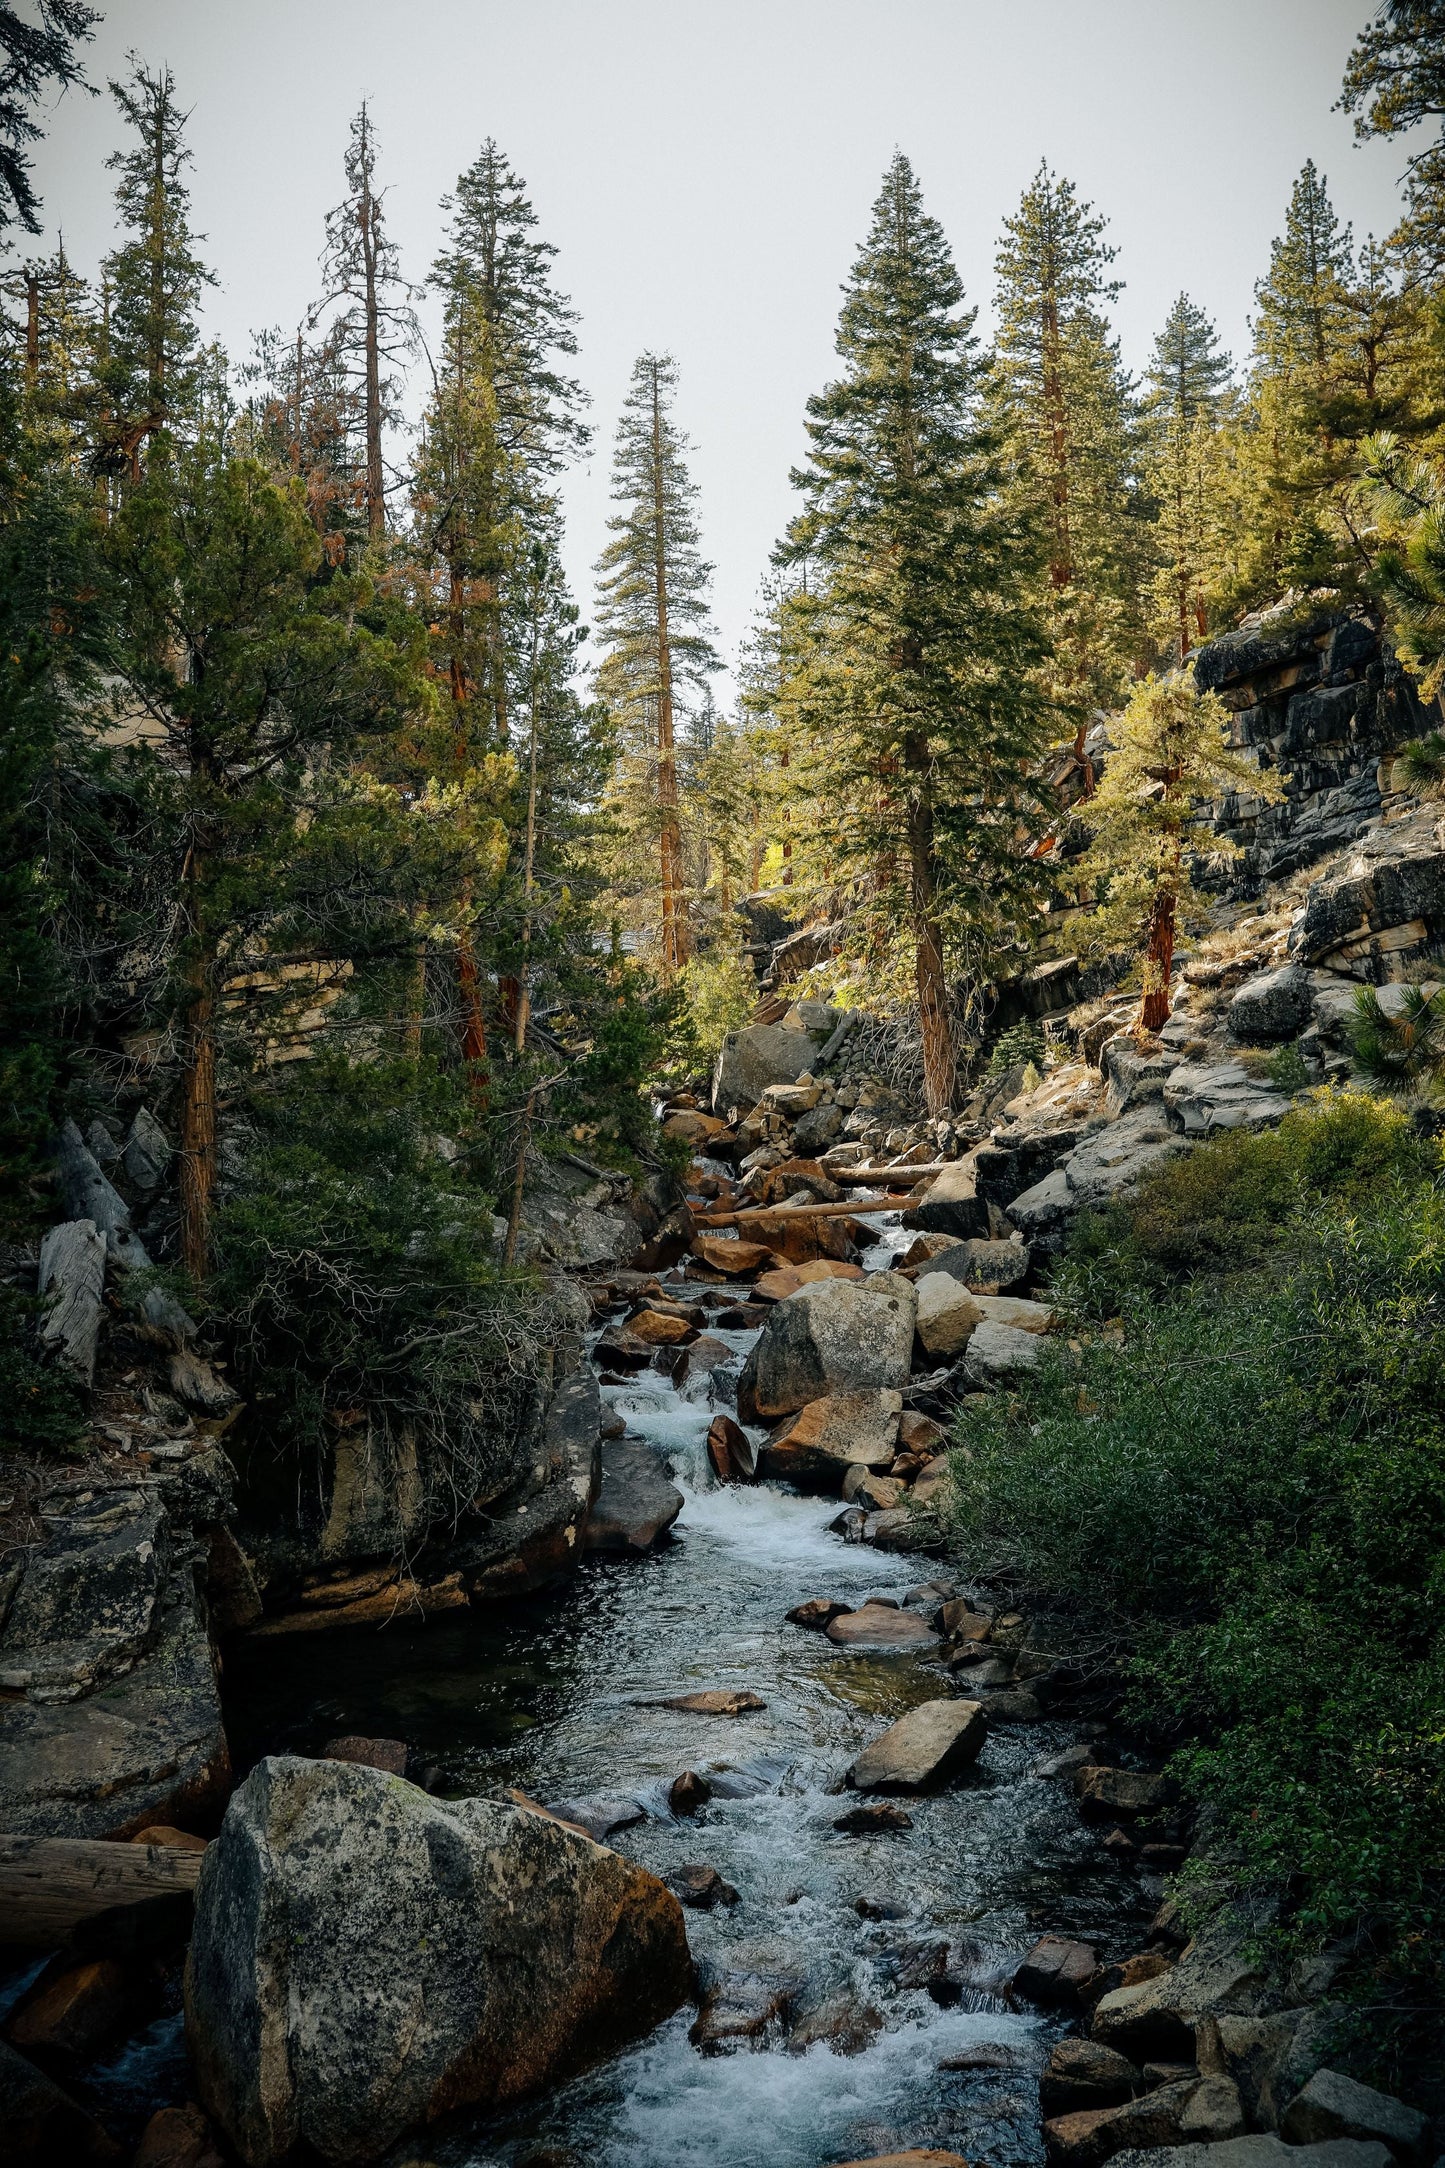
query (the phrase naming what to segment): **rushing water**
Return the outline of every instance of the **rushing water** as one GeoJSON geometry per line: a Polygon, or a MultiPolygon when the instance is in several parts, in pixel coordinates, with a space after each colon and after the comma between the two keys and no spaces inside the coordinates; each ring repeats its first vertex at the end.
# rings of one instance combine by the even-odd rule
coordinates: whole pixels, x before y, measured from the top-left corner
{"type": "MultiPolygon", "coordinates": [[[[908,1803],[912,1831],[850,1838],[833,1827],[855,1795],[837,1796],[841,1776],[862,1745],[911,1704],[954,1690],[939,1666],[919,1657],[848,1654],[784,1618],[805,1597],[901,1596],[935,1567],[845,1544],[827,1529],[839,1506],[768,1485],[718,1487],[703,1449],[716,1387],[705,1377],[680,1390],[651,1370],[603,1396],[670,1464],[686,1501],[673,1544],[642,1560],[590,1561],[568,1591],[499,1613],[366,1633],[298,1637],[282,1658],[274,1640],[234,1658],[228,1682],[238,1763],[265,1751],[314,1751],[336,1731],[405,1737],[436,1789],[457,1793],[517,1787],[546,1802],[606,1797],[644,1814],[608,1841],[660,1874],[705,1862],[741,1893],[736,1907],[687,1913],[689,1938],[703,1980],[731,1971],[788,1983],[801,2013],[842,1996],[882,2021],[863,2052],[843,2055],[821,2040],[799,2053],[776,2026],[758,2046],[706,2058],[689,2043],[687,2009],[634,2049],[520,2113],[433,2137],[420,2155],[444,2168],[518,2168],[538,2151],[598,2168],[805,2168],[911,2145],[949,2146],[997,2166],[1039,2160],[1036,2076],[1053,2034],[1036,2014],[1011,2007],[1003,1988],[1019,1953],[1043,1930],[1081,1931],[1119,1954],[1142,1901],[1078,1826],[1065,1786],[1032,1777],[1032,1766],[1076,1736],[1061,1724],[994,1730],[975,1769],[943,1792],[908,1803]],[[712,1686],[754,1688],[767,1708],[729,1720],[643,1706],[654,1698],[712,1686]],[[965,1983],[949,2007],[907,1982],[910,1955],[946,1940],[965,1983]],[[666,1806],[670,1782],[688,1767],[710,1776],[716,1795],[695,1817],[675,1819],[666,1806]],[[939,2064],[987,2045],[1000,2050],[989,2069],[940,2071],[939,2064]]],[[[901,1238],[892,1229],[867,1261],[883,1266],[901,1238]]],[[[740,1365],[753,1334],[722,1333],[740,1365]]]]}

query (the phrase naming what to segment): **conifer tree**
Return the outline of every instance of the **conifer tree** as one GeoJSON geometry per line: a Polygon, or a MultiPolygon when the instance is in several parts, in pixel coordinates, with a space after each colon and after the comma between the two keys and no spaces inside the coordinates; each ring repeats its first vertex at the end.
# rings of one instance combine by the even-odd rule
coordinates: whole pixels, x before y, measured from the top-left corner
{"type": "Polygon", "coordinates": [[[949,990],[950,950],[1004,927],[1030,882],[1024,842],[1040,808],[1027,775],[1052,720],[1036,682],[1046,645],[1034,603],[1039,552],[1017,509],[999,501],[1003,470],[978,410],[983,373],[973,324],[942,228],[926,213],[913,169],[900,152],[890,165],[847,285],[837,331],[840,376],[808,404],[809,465],[794,477],[806,499],[783,554],[802,575],[787,602],[780,696],[810,741],[812,846],[826,857],[833,880],[851,877],[868,916],[902,918],[918,1005],[928,1107],[940,1115],[954,1099],[957,1059],[949,990]]]}
{"type": "Polygon", "coordinates": [[[1208,631],[1206,589],[1216,552],[1217,463],[1214,456],[1220,419],[1228,404],[1230,358],[1221,352],[1213,325],[1186,293],[1180,293],[1156,342],[1149,372],[1150,393],[1146,409],[1149,443],[1147,478],[1157,506],[1156,537],[1160,563],[1156,586],[1172,632],[1176,660],[1181,663],[1208,631]]]}
{"type": "MultiPolygon", "coordinates": [[[[581,386],[558,366],[575,352],[574,313],[552,281],[553,246],[535,238],[536,216],[522,182],[490,138],[443,205],[452,213],[449,240],[430,277],[444,305],[442,342],[416,477],[416,522],[421,574],[433,597],[437,666],[448,682],[452,721],[448,770],[457,781],[509,744],[511,692],[518,662],[509,639],[513,586],[526,576],[529,542],[549,536],[553,517],[552,482],[564,459],[587,443],[581,386]]],[[[465,1058],[483,1093],[488,1061],[482,961],[466,941],[458,953],[465,1058]]]]}
{"type": "Polygon", "coordinates": [[[1354,270],[1349,227],[1341,227],[1329,198],[1326,181],[1310,158],[1294,184],[1283,233],[1273,242],[1269,272],[1256,286],[1255,343],[1261,367],[1292,391],[1322,399],[1333,385],[1347,340],[1346,297],[1354,270]]]}
{"type": "Polygon", "coordinates": [[[196,254],[185,173],[193,157],[183,138],[187,116],[180,111],[170,68],[152,72],[132,53],[128,80],[110,86],[122,114],[134,133],[134,147],[114,153],[107,164],[119,174],[115,201],[127,237],[106,262],[109,291],[107,350],[103,388],[109,412],[107,462],[140,479],[142,446],[159,431],[170,431],[192,408],[198,389],[200,363],[197,312],[203,288],[216,280],[196,254]]]}
{"type": "Polygon", "coordinates": [[[1105,221],[1044,163],[1006,225],[996,262],[999,324],[994,409],[1031,515],[1041,521],[1048,541],[1044,592],[1057,654],[1055,678],[1057,693],[1084,709],[1111,703],[1139,649],[1147,539],[1136,472],[1139,445],[1132,389],[1104,312],[1121,288],[1108,269],[1116,252],[1104,239],[1105,221]]]}
{"type": "Polygon", "coordinates": [[[1445,0],[1385,0],[1363,29],[1350,56],[1339,104],[1354,115],[1357,139],[1408,133],[1421,126],[1431,128],[1430,136],[1407,160],[1405,178],[1406,213],[1391,241],[1415,284],[1430,285],[1445,272],[1445,0]]]}
{"type": "Polygon", "coordinates": [[[0,233],[16,223],[32,234],[39,232],[39,202],[33,187],[27,147],[42,133],[32,111],[51,84],[64,89],[84,82],[83,71],[74,48],[92,37],[101,12],[77,0],[38,0],[38,21],[21,16],[8,0],[0,0],[0,151],[0,233]]]}
{"type": "Polygon", "coordinates": [[[364,442],[362,466],[368,540],[376,544],[385,530],[386,486],[383,446],[384,430],[397,419],[398,386],[393,371],[412,350],[418,333],[396,247],[385,230],[382,196],[376,186],[377,145],[365,101],[352,121],[345,161],[347,197],[327,215],[323,271],[324,292],[316,314],[339,301],[346,305],[328,335],[327,350],[337,355],[354,378],[364,442]]]}
{"type": "Polygon", "coordinates": [[[678,722],[690,698],[703,699],[708,676],[720,666],[709,636],[711,566],[702,559],[695,510],[697,493],[686,464],[687,443],[671,417],[677,370],[670,356],[645,353],[636,362],[614,443],[612,497],[620,509],[608,523],[612,537],[599,560],[598,624],[606,649],[597,688],[616,718],[623,745],[642,784],[657,839],[660,871],[662,968],[669,978],[687,962],[691,947],[684,874],[678,762],[678,722]]]}
{"type": "Polygon", "coordinates": [[[1227,745],[1228,714],[1216,693],[1196,694],[1192,670],[1161,679],[1151,675],[1136,686],[1122,715],[1110,721],[1113,747],[1103,779],[1087,803],[1091,843],[1079,869],[1098,897],[1092,930],[1102,945],[1117,948],[1122,939],[1142,951],[1141,1031],[1157,1033],[1170,1015],[1169,986],[1179,925],[1201,904],[1189,873],[1189,844],[1205,800],[1232,790],[1269,798],[1281,795],[1278,784],[1227,745]]]}

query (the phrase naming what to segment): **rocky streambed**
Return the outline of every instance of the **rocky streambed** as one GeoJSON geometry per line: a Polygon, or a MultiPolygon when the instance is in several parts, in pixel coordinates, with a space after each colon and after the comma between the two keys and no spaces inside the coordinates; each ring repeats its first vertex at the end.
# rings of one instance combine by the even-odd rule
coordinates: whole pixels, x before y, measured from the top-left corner
{"type": "MultiPolygon", "coordinates": [[[[772,1481],[720,1482],[707,1449],[709,1427],[734,1398],[758,1328],[710,1325],[711,1365],[651,1366],[602,1387],[609,1427],[627,1434],[605,1450],[630,1487],[617,1510],[641,1543],[675,1513],[669,1537],[636,1556],[597,1555],[563,1600],[359,1636],[340,1632],[236,1651],[228,1684],[233,1746],[242,1767],[260,1752],[316,1755],[335,1734],[404,1739],[412,1768],[439,1795],[525,1793],[653,1872],[683,1898],[698,1997],[624,2053],[501,2117],[464,2121],[429,2142],[427,2158],[450,2164],[565,2160],[639,2168],[763,2163],[802,2168],[926,2144],[1001,2163],[1042,2158],[1038,2077],[1061,2029],[1056,2014],[1014,1989],[1019,1962],[1044,1930],[1068,1932],[1108,1961],[1140,1946],[1162,1889],[1155,1876],[1121,1871],[1053,1765],[1081,1736],[1078,1724],[980,1722],[954,1773],[924,1761],[917,1786],[866,1792],[846,1782],[862,1754],[910,1712],[941,1703],[971,1709],[967,1675],[949,1673],[942,1606],[969,1602],[924,1556],[865,1547],[834,1531],[840,1501],[772,1481]],[[813,1598],[862,1622],[835,1637],[786,1615],[813,1598]]],[[[884,1270],[911,1240],[890,1217],[864,1267],[884,1270]]],[[[685,1262],[657,1281],[667,1294],[697,1295],[685,1262]]],[[[605,1335],[596,1334],[593,1357],[609,1376],[605,1335]]]]}

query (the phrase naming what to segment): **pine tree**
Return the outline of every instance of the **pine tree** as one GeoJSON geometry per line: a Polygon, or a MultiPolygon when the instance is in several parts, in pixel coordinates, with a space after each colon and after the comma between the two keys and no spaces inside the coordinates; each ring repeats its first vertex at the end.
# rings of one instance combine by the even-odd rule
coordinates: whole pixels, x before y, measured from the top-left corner
{"type": "Polygon", "coordinates": [[[159,431],[170,431],[187,417],[197,395],[200,357],[197,312],[203,288],[216,281],[195,252],[184,173],[193,157],[183,138],[187,116],[178,109],[174,79],[168,66],[154,74],[132,53],[130,78],[109,86],[136,139],[134,148],[114,153],[107,164],[119,173],[115,203],[129,238],[106,261],[109,290],[107,353],[103,387],[109,411],[107,457],[111,467],[127,469],[133,482],[141,476],[141,447],[159,431]]]}
{"type": "Polygon", "coordinates": [[[1412,284],[1429,286],[1445,272],[1445,0],[1385,0],[1361,33],[1348,63],[1339,105],[1355,115],[1356,139],[1402,134],[1433,123],[1432,138],[1408,157],[1405,178],[1406,213],[1391,242],[1408,269],[1412,284]]]}
{"type": "Polygon", "coordinates": [[[1003,471],[978,409],[984,370],[962,289],[941,226],[927,214],[908,159],[894,156],[846,288],[836,338],[842,373],[808,404],[809,465],[794,477],[806,500],[783,553],[800,575],[786,602],[779,703],[795,715],[810,755],[813,837],[835,880],[852,878],[863,916],[901,917],[911,955],[930,1111],[942,1114],[954,1097],[957,1059],[949,992],[949,950],[998,932],[1030,882],[1024,840],[1039,811],[1027,774],[1051,721],[1036,682],[1046,643],[1031,597],[1040,556],[1016,509],[999,502],[1003,471]]]}
{"type": "Polygon", "coordinates": [[[1189,845],[1200,816],[1200,802],[1230,790],[1267,798],[1282,795],[1278,784],[1226,744],[1229,716],[1216,694],[1196,695],[1192,671],[1162,679],[1151,676],[1136,686],[1122,715],[1110,721],[1113,744],[1104,777],[1086,806],[1092,843],[1078,870],[1099,896],[1091,930],[1102,946],[1116,949],[1122,939],[1142,951],[1141,1031],[1157,1033],[1170,1015],[1169,988],[1178,929],[1201,904],[1188,872],[1189,845]]]}
{"type": "Polygon", "coordinates": [[[1056,692],[1084,710],[1113,701],[1142,642],[1140,594],[1146,572],[1147,538],[1135,468],[1139,450],[1133,391],[1103,311],[1122,289],[1107,273],[1116,251],[1104,241],[1105,221],[1044,163],[1009,220],[996,261],[999,330],[993,411],[1020,477],[1024,503],[1047,533],[1045,598],[1056,647],[1056,692]]]}
{"type": "Polygon", "coordinates": [[[686,900],[678,770],[677,725],[690,697],[703,698],[708,676],[720,666],[709,636],[709,588],[712,568],[702,559],[695,511],[697,492],[686,465],[687,442],[671,420],[677,370],[670,356],[646,353],[637,359],[614,447],[612,497],[620,509],[608,523],[612,538],[599,560],[598,625],[606,647],[597,689],[614,714],[624,746],[642,777],[657,835],[661,893],[661,962],[669,978],[686,963],[692,947],[686,900]]]}
{"type": "Polygon", "coordinates": [[[1320,399],[1333,387],[1347,342],[1346,296],[1354,273],[1350,229],[1341,227],[1329,198],[1326,181],[1309,159],[1294,184],[1283,233],[1273,242],[1269,272],[1256,286],[1255,343],[1259,365],[1290,390],[1320,399]]]}
{"type": "Polygon", "coordinates": [[[1213,324],[1185,293],[1180,293],[1156,342],[1149,372],[1150,394],[1146,408],[1149,448],[1146,476],[1157,507],[1155,535],[1160,564],[1156,580],[1161,619],[1170,625],[1177,662],[1182,662],[1209,630],[1206,591],[1216,555],[1217,463],[1214,455],[1220,419],[1229,406],[1230,360],[1220,349],[1213,324]]]}
{"type": "Polygon", "coordinates": [[[345,162],[347,196],[327,217],[323,272],[324,293],[316,314],[339,301],[346,305],[328,335],[327,350],[337,355],[354,378],[364,438],[363,466],[367,535],[372,544],[382,539],[386,517],[386,484],[383,448],[384,430],[398,419],[398,384],[392,372],[416,345],[417,329],[395,246],[385,231],[382,197],[376,189],[376,140],[365,101],[352,122],[345,162]]]}
{"type": "Polygon", "coordinates": [[[39,22],[20,16],[8,0],[0,0],[0,163],[0,232],[17,223],[32,234],[39,232],[39,203],[30,176],[30,161],[25,147],[38,139],[41,132],[32,112],[51,84],[62,90],[85,81],[74,47],[91,38],[102,14],[79,0],[39,0],[39,22]]]}
{"type": "MultiPolygon", "coordinates": [[[[509,642],[513,585],[526,577],[530,542],[549,537],[554,514],[551,484],[564,459],[589,441],[580,415],[586,394],[557,364],[575,353],[574,312],[552,282],[553,246],[535,238],[536,215],[519,178],[490,138],[443,206],[452,213],[448,246],[435,262],[430,282],[443,301],[442,345],[416,476],[415,522],[422,578],[432,594],[438,671],[449,685],[452,716],[450,772],[459,781],[487,755],[507,749],[516,658],[509,642]]],[[[484,1093],[488,1058],[482,962],[465,941],[458,953],[466,1061],[484,1093]]]]}

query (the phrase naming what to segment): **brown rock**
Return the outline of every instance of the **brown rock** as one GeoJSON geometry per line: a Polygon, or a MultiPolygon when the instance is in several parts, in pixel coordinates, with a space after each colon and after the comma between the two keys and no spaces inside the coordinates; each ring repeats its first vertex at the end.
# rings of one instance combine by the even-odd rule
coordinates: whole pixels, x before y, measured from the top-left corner
{"type": "Polygon", "coordinates": [[[726,2053],[743,2043],[760,2039],[772,2024],[785,2017],[797,1992],[796,1982],[730,1972],[703,1995],[698,2016],[689,2031],[689,2040],[704,2056],[726,2053]]]}
{"type": "Polygon", "coordinates": [[[701,1233],[694,1242],[694,1252],[705,1263],[731,1277],[749,1277],[763,1271],[777,1262],[771,1249],[760,1242],[742,1239],[732,1240],[720,1234],[701,1233]]]}
{"type": "Polygon", "coordinates": [[[1092,1947],[1064,1937],[1045,1936],[1027,1953],[1014,1977],[1014,1992],[1044,2007],[1075,2009],[1079,2007],[1082,1995],[1097,1968],[1096,1953],[1092,1947]]]}
{"type": "Polygon", "coordinates": [[[651,1347],[678,1345],[692,1337],[694,1328],[683,1319],[650,1308],[634,1313],[626,1328],[631,1334],[651,1347]]]}
{"type": "Polygon", "coordinates": [[[624,1370],[635,1370],[645,1367],[651,1359],[652,1347],[623,1325],[614,1323],[606,1328],[596,1343],[595,1352],[598,1361],[603,1367],[624,1370]]]}
{"type": "Polygon", "coordinates": [[[791,2029],[787,2043],[789,2051],[799,2053],[819,2042],[824,2042],[838,2055],[851,2056],[863,2053],[883,2027],[883,2017],[876,2008],[859,2002],[851,1996],[844,1994],[830,1999],[803,2016],[791,2029]]]}
{"type": "Polygon", "coordinates": [[[690,1864],[681,1867],[668,1877],[668,1883],[682,1903],[692,1908],[710,1910],[720,1904],[729,1907],[739,1902],[739,1892],[719,1875],[716,1869],[706,1864],[690,1864]]]}
{"type": "Polygon", "coordinates": [[[754,1292],[759,1299],[766,1304],[772,1304],[786,1300],[804,1284],[796,1268],[785,1264],[778,1264],[774,1268],[762,1273],[757,1282],[754,1292]]]}
{"type": "Polygon", "coordinates": [[[762,1710],[768,1705],[761,1697],[749,1690],[732,1690],[715,1689],[696,1692],[642,1704],[680,1711],[718,1716],[732,1716],[762,1710]]]}
{"type": "Polygon", "coordinates": [[[1099,2168],[1099,2164],[1121,2150],[1163,2147],[1185,2142],[1183,2118],[1199,2082],[1197,2078],[1165,2087],[1119,2107],[1079,2111],[1045,2122],[1043,2135],[1049,2158],[1073,2168],[1099,2168]]]}
{"type": "Polygon", "coordinates": [[[1146,1951],[1100,1969],[1091,1983],[1089,1997],[1090,2003],[1097,2003],[1104,1995],[1160,1976],[1171,1969],[1171,1959],[1162,1952],[1146,1951]]]}
{"type": "Polygon", "coordinates": [[[970,2168],[965,2157],[954,2152],[928,2148],[914,2148],[904,2152],[866,2158],[835,2164],[835,2168],[970,2168]]]}
{"type": "Polygon", "coordinates": [[[953,1599],[942,1604],[939,1622],[943,1631],[949,1638],[969,1642],[986,1640],[993,1620],[989,1614],[977,1611],[964,1599],[953,1599]]]}
{"type": "Polygon", "coordinates": [[[845,1502],[857,1504],[870,1511],[886,1511],[898,1505],[905,1495],[908,1487],[901,1479],[856,1466],[850,1466],[844,1474],[841,1494],[845,1502]]]}
{"type": "Polygon", "coordinates": [[[1040,2103],[1046,2115],[1055,2117],[1070,2113],[1117,2106],[1131,2099],[1139,2088],[1140,2075],[1135,2065],[1120,2053],[1091,2040],[1071,2037],[1056,2044],[1040,2082],[1040,2103]]]}
{"type": "Polygon", "coordinates": [[[818,1260],[854,1262],[856,1241],[861,1231],[857,1221],[846,1215],[781,1214],[750,1223],[761,1239],[765,1239],[782,1258],[799,1265],[818,1260]]]}
{"type": "Polygon", "coordinates": [[[668,1801],[672,1814],[680,1816],[693,1814],[713,1797],[713,1789],[710,1783],[695,1771],[685,1770],[675,1778],[669,1790],[668,1801]]]}
{"type": "Polygon", "coordinates": [[[848,1613],[850,1607],[842,1602],[824,1599],[810,1599],[790,1610],[786,1615],[789,1622],[814,1630],[826,1630],[833,1620],[848,1613]]]}
{"type": "Polygon", "coordinates": [[[798,1285],[808,1285],[827,1278],[838,1278],[856,1282],[864,1279],[866,1275],[861,1265],[832,1258],[816,1258],[789,1268],[794,1274],[798,1285]]]}
{"type": "Polygon", "coordinates": [[[1078,1770],[1075,1780],[1075,1791],[1083,1818],[1094,1822],[1107,1823],[1132,1820],[1156,1812],[1173,1803],[1177,1796],[1177,1785],[1162,1775],[1108,1767],[1092,1766],[1078,1770]]]}
{"type": "Polygon", "coordinates": [[[194,1852],[204,1852],[208,1840],[165,1824],[154,1824],[140,1830],[129,1840],[133,1843],[194,1852]]]}
{"type": "Polygon", "coordinates": [[[907,1451],[929,1457],[937,1455],[947,1442],[947,1435],[942,1426],[931,1418],[912,1410],[905,1410],[900,1418],[899,1439],[900,1446],[907,1451]]]}
{"type": "Polygon", "coordinates": [[[160,2109],[147,2123],[134,2158],[133,2168],[225,2168],[209,2122],[201,2109],[192,2103],[160,2109]]]}
{"type": "Polygon", "coordinates": [[[866,1805],[853,1808],[835,1820],[833,1826],[836,1831],[848,1835],[865,1835],[894,1832],[905,1832],[913,1827],[912,1817],[901,1807],[890,1801],[878,1801],[866,1805]]]}
{"type": "Polygon", "coordinates": [[[10,2018],[5,2032],[12,2045],[47,2067],[79,2066],[91,2061],[101,2048],[128,2030],[137,2010],[137,1979],[129,1969],[114,1959],[102,1959],[44,1972],[10,2018]]]}
{"type": "Polygon", "coordinates": [[[718,1480],[725,1483],[748,1483],[756,1479],[756,1464],[754,1447],[741,1427],[728,1416],[721,1414],[714,1418],[708,1430],[706,1443],[709,1461],[718,1480]]]}
{"type": "Polygon", "coordinates": [[[847,1781],[856,1789],[866,1791],[917,1791],[942,1781],[977,1758],[987,1735],[987,1721],[982,1707],[977,1701],[940,1699],[916,1705],[867,1746],[847,1772],[847,1781]]]}
{"type": "Polygon", "coordinates": [[[758,1470],[772,1479],[788,1481],[810,1488],[839,1488],[848,1468],[857,1466],[882,1472],[894,1459],[902,1395],[896,1390],[874,1387],[812,1400],[776,1429],[758,1455],[758,1470]]]}
{"type": "Polygon", "coordinates": [[[399,1740],[347,1735],[330,1739],[321,1750],[321,1758],[380,1770],[398,1777],[405,1777],[408,1751],[405,1743],[399,1740]]]}
{"type": "Polygon", "coordinates": [[[844,1648],[928,1651],[938,1648],[938,1637],[919,1613],[871,1601],[855,1611],[843,1611],[826,1626],[827,1638],[844,1648]]]}

